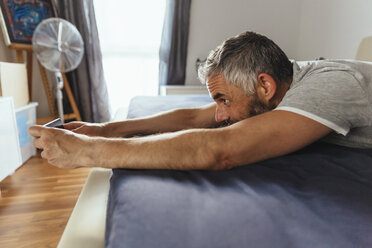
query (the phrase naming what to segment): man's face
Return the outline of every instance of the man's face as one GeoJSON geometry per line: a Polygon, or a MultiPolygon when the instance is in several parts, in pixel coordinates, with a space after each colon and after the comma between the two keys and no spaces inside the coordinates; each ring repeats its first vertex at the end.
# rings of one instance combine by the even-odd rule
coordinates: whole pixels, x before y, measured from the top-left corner
{"type": "Polygon", "coordinates": [[[246,95],[243,90],[233,85],[227,83],[225,78],[221,75],[217,75],[208,81],[208,89],[212,98],[213,98],[217,105],[215,114],[215,118],[216,122],[226,124],[231,124],[255,115],[263,113],[268,111],[272,109],[264,104],[259,98],[256,94],[249,96],[246,95]]]}

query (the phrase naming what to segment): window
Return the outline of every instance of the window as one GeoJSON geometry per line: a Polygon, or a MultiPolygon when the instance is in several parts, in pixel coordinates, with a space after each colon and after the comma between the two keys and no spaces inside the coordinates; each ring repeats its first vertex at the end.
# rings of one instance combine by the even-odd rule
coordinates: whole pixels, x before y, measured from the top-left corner
{"type": "Polygon", "coordinates": [[[134,1],[128,0],[94,0],[96,18],[102,53],[105,76],[113,115],[117,111],[119,107],[126,107],[133,96],[140,95],[157,95],[158,91],[158,55],[162,31],[163,19],[165,8],[165,0],[138,0],[134,1]]]}

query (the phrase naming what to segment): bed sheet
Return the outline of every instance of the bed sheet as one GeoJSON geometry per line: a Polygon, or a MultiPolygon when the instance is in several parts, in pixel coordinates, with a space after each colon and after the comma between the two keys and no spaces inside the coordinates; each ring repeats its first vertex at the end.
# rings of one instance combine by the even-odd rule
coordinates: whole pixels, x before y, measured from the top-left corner
{"type": "MultiPolygon", "coordinates": [[[[292,154],[250,165],[243,166],[226,171],[180,171],[158,170],[133,170],[115,169],[111,178],[106,227],[106,247],[266,247],[372,247],[372,150],[354,149],[318,142],[292,154]]],[[[211,101],[205,96],[179,96],[175,97],[137,97],[132,100],[129,111],[129,118],[137,117],[176,107],[201,105],[211,101]]]]}

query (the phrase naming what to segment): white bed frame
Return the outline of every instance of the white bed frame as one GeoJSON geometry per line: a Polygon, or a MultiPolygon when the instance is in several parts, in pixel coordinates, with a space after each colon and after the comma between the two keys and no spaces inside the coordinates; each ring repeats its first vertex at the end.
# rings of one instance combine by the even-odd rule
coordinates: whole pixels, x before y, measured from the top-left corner
{"type": "Polygon", "coordinates": [[[68,222],[57,247],[60,248],[103,248],[105,240],[106,212],[109,189],[109,181],[111,174],[111,170],[98,168],[95,168],[91,170],[73,211],[68,222]]]}

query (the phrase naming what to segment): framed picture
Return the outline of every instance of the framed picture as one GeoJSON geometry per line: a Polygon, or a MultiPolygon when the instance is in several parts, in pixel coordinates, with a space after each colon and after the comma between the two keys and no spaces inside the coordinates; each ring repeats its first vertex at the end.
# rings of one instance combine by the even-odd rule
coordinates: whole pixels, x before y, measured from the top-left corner
{"type": "Polygon", "coordinates": [[[56,17],[56,11],[53,0],[0,0],[0,9],[1,7],[0,15],[0,19],[6,46],[17,47],[17,45],[24,46],[31,46],[33,33],[38,24],[43,20],[52,17],[56,17]]]}

